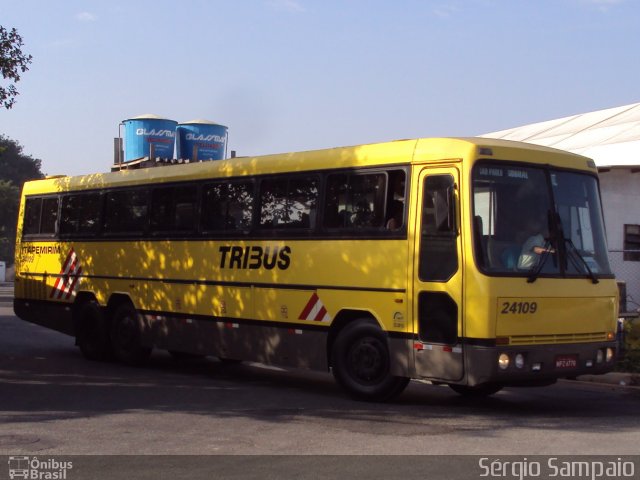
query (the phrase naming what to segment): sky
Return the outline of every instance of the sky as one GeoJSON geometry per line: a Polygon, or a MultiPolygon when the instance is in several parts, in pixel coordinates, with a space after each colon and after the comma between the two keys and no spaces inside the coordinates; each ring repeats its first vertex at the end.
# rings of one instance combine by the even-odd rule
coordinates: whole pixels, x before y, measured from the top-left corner
{"type": "Polygon", "coordinates": [[[43,173],[72,175],[108,171],[113,161],[113,143],[122,121],[148,112],[180,122],[203,118],[229,126],[229,148],[242,157],[421,137],[470,136],[640,101],[640,0],[153,0],[66,1],[34,0],[0,0],[0,26],[17,29],[24,41],[23,52],[33,55],[33,63],[16,86],[20,93],[12,110],[0,109],[0,134],[21,143],[26,154],[42,160],[43,173]]]}

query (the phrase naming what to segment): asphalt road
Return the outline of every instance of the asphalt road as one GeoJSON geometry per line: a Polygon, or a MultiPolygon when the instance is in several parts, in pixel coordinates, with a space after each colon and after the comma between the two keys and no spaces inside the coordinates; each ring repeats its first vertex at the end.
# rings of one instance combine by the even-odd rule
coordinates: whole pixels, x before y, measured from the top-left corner
{"type": "Polygon", "coordinates": [[[155,352],[147,366],[139,368],[83,360],[72,338],[17,319],[0,294],[0,455],[139,454],[413,454],[534,455],[592,454],[631,455],[640,453],[640,388],[563,381],[552,387],[504,390],[493,397],[480,401],[463,399],[446,387],[414,382],[396,402],[387,404],[374,404],[352,401],[336,386],[330,374],[272,368],[254,364],[229,366],[212,359],[179,363],[163,352],[155,352]]]}

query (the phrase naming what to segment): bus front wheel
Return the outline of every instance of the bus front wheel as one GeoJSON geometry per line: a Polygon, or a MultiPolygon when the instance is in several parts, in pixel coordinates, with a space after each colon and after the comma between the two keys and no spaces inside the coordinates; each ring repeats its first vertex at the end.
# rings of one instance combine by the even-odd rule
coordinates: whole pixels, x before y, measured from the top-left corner
{"type": "Polygon", "coordinates": [[[147,360],[151,353],[152,349],[142,345],[140,323],[137,311],[129,303],[124,303],[117,308],[113,317],[112,322],[111,339],[115,356],[117,360],[129,365],[139,365],[143,363],[147,360]]]}
{"type": "Polygon", "coordinates": [[[333,346],[332,353],[332,370],[336,381],[356,399],[370,401],[387,401],[402,393],[409,382],[409,378],[395,376],[390,373],[391,362],[386,335],[377,325],[368,321],[357,321],[346,326],[339,334],[333,346]]]}

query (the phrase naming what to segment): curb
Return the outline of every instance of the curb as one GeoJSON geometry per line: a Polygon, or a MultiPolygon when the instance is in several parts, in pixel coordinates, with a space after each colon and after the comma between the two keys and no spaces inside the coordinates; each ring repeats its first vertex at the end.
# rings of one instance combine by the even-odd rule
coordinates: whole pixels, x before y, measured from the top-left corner
{"type": "Polygon", "coordinates": [[[640,374],[634,373],[610,372],[610,373],[599,375],[581,375],[575,379],[580,382],[594,383],[627,387],[640,387],[640,374]]]}

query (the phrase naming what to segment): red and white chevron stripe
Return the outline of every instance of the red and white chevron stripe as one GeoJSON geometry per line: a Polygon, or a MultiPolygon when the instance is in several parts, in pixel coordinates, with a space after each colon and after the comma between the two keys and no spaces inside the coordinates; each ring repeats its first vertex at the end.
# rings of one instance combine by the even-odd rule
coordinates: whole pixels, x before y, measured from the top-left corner
{"type": "Polygon", "coordinates": [[[299,316],[299,320],[309,320],[326,322],[330,322],[331,318],[322,302],[318,296],[315,291],[299,316]]]}
{"type": "Polygon", "coordinates": [[[50,298],[55,299],[69,299],[75,294],[75,290],[79,277],[82,272],[82,268],[75,252],[72,248],[67,256],[59,275],[59,276],[50,294],[50,298]]]}

